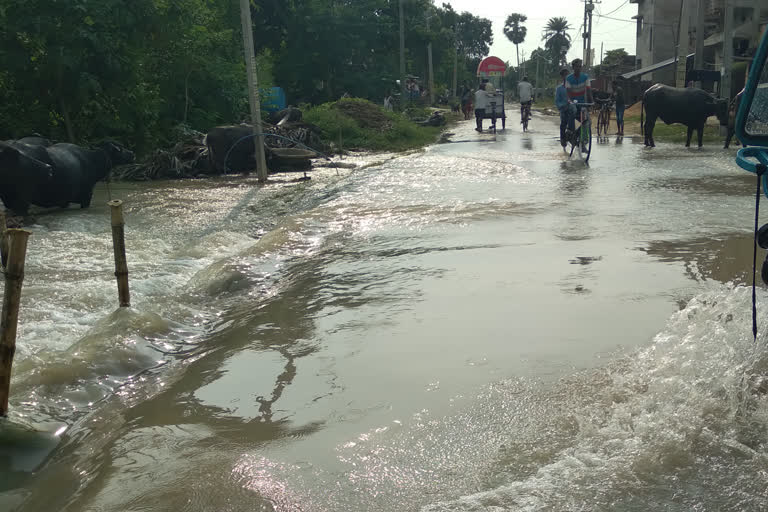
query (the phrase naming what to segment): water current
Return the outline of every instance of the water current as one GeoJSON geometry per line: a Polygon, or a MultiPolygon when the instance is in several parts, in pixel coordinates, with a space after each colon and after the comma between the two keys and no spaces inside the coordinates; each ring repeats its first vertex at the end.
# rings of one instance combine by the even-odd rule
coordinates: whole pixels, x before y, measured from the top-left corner
{"type": "Polygon", "coordinates": [[[751,236],[754,183],[733,165],[733,153],[710,145],[699,151],[667,143],[650,150],[630,138],[596,141],[589,166],[561,153],[554,122],[538,115],[525,135],[511,122],[507,133],[476,134],[466,122],[455,129],[451,142],[406,155],[350,156],[342,169],[317,168],[309,182],[279,175],[260,187],[253,177],[98,186],[92,208],[40,213],[31,229],[9,419],[43,431],[31,434],[5,423],[0,428],[0,510],[17,511],[635,511],[768,511],[768,377],[766,292],[758,289],[760,335],[756,344],[751,336],[751,236]],[[107,205],[110,196],[124,199],[132,307],[118,310],[107,205]]]}

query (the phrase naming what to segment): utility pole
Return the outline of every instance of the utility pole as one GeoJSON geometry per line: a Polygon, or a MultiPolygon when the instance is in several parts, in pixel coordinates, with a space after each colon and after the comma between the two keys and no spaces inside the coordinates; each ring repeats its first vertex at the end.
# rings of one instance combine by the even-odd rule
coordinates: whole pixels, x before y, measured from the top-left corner
{"type": "Polygon", "coordinates": [[[426,21],[426,26],[428,34],[430,38],[427,48],[428,58],[428,71],[430,106],[434,105],[435,101],[434,83],[433,66],[432,44],[431,39],[431,35],[429,34],[432,3],[430,0],[430,4],[427,6],[426,21]]]}
{"type": "Polygon", "coordinates": [[[249,0],[240,0],[241,12],[241,18],[243,34],[245,58],[247,71],[251,120],[255,137],[255,155],[258,181],[262,183],[267,181],[267,167],[265,159],[263,130],[262,130],[260,105],[256,67],[252,25],[249,0]]]}
{"type": "MultiPolygon", "coordinates": [[[[694,61],[694,70],[702,70],[704,63],[704,45],[705,35],[704,31],[706,0],[698,0],[698,4],[696,26],[696,41],[694,61]]],[[[696,87],[701,87],[701,81],[696,81],[696,87]]]]}
{"type": "Polygon", "coordinates": [[[523,59],[522,62],[522,72],[520,75],[520,79],[527,74],[526,70],[527,66],[527,61],[525,56],[525,52],[523,49],[522,54],[523,59]]]}
{"type": "Polygon", "coordinates": [[[588,55],[587,48],[588,48],[587,44],[588,34],[587,29],[588,23],[587,25],[588,15],[588,0],[584,0],[585,7],[584,12],[584,20],[582,25],[584,32],[582,33],[583,43],[583,53],[582,60],[585,67],[587,66],[588,55]]]}
{"type": "Polygon", "coordinates": [[[734,28],[733,5],[732,0],[724,0],[724,20],[723,43],[723,67],[721,71],[722,80],[721,85],[721,96],[726,99],[730,100],[731,96],[732,73],[733,61],[733,36],[734,28]]]}
{"type": "Polygon", "coordinates": [[[588,58],[587,56],[588,61],[583,64],[587,69],[591,69],[593,64],[592,37],[592,14],[594,7],[593,0],[589,0],[588,11],[588,44],[587,42],[588,58]]]}
{"type": "Polygon", "coordinates": [[[399,32],[400,66],[401,105],[401,109],[405,107],[406,98],[405,67],[405,38],[404,17],[403,0],[399,0],[399,32]]]}
{"type": "Polygon", "coordinates": [[[689,37],[689,13],[688,8],[689,4],[689,0],[681,0],[680,16],[678,34],[677,62],[676,71],[676,87],[683,88],[686,86],[686,73],[688,49],[689,37]]]}
{"type": "Polygon", "coordinates": [[[584,0],[585,5],[584,16],[584,33],[582,34],[584,43],[583,48],[583,67],[587,69],[591,68],[593,64],[593,53],[591,48],[592,40],[592,15],[595,3],[602,3],[591,0],[584,0]]]}

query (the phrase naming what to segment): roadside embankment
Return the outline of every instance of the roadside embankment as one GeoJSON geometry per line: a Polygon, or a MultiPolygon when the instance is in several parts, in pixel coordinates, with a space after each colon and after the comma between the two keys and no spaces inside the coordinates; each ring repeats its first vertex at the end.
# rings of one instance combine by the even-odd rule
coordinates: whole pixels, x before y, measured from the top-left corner
{"type": "Polygon", "coordinates": [[[304,115],[305,120],[318,128],[323,140],[328,141],[335,152],[343,150],[404,151],[422,147],[436,141],[447,122],[457,120],[459,116],[449,111],[425,109],[409,109],[404,113],[389,111],[378,105],[363,99],[349,98],[309,108],[304,115]]]}

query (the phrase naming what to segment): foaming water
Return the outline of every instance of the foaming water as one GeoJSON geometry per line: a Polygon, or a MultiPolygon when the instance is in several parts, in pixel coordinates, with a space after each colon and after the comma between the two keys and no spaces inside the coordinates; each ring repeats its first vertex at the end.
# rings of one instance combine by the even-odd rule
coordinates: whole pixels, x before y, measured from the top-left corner
{"type": "Polygon", "coordinates": [[[279,510],[397,510],[452,511],[547,510],[696,510],[717,503],[719,510],[761,510],[767,481],[763,474],[768,413],[765,336],[755,344],[748,329],[733,329],[749,325],[750,289],[731,285],[713,285],[671,318],[650,346],[592,370],[581,372],[552,382],[524,379],[502,380],[470,400],[457,398],[450,414],[440,417],[426,412],[369,431],[336,446],[334,472],[309,466],[280,464],[256,454],[243,457],[234,470],[247,487],[270,498],[279,510]]]}

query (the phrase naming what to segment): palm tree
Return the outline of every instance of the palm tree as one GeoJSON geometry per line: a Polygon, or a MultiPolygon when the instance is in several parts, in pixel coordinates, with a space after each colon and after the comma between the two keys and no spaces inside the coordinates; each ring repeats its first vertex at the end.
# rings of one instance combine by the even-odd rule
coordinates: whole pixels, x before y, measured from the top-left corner
{"type": "Polygon", "coordinates": [[[518,45],[524,42],[527,31],[526,27],[522,25],[527,19],[527,16],[517,13],[512,13],[506,20],[505,25],[503,30],[508,39],[516,46],[518,69],[520,65],[519,49],[518,45]]]}
{"type": "Polygon", "coordinates": [[[545,48],[551,53],[553,62],[555,62],[559,65],[565,63],[565,56],[570,48],[571,44],[571,38],[568,32],[571,28],[565,17],[554,17],[549,19],[543,31],[542,40],[545,41],[545,48]]]}

